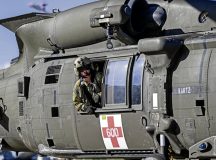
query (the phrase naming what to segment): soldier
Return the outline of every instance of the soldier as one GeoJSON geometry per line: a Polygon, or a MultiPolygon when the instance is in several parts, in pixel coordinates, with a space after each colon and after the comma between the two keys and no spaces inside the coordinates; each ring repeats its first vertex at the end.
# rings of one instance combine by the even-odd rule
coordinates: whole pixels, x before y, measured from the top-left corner
{"type": "Polygon", "coordinates": [[[100,73],[95,71],[95,69],[92,63],[89,58],[85,57],[80,57],[76,59],[74,63],[74,70],[79,79],[75,84],[74,88],[73,89],[73,103],[77,110],[80,111],[86,112],[90,114],[93,113],[96,108],[100,107],[101,99],[101,92],[102,74],[100,73]]]}

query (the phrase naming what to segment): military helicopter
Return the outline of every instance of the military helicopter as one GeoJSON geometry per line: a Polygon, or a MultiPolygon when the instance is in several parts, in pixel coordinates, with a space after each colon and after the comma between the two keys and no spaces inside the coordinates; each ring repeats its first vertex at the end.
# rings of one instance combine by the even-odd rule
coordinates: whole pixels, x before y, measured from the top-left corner
{"type": "Polygon", "coordinates": [[[46,9],[46,7],[48,4],[44,2],[40,4],[35,3],[31,2],[27,4],[29,5],[28,6],[31,8],[38,10],[38,11],[47,12],[46,9]]]}
{"type": "Polygon", "coordinates": [[[19,49],[19,57],[13,60],[11,66],[7,69],[0,71],[0,99],[1,103],[0,124],[1,149],[36,153],[58,157],[75,158],[114,158],[137,159],[216,159],[216,128],[215,124],[216,114],[215,104],[216,88],[216,55],[214,54],[216,46],[216,26],[215,1],[209,0],[100,0],[61,12],[47,13],[32,13],[1,20],[0,24],[15,33],[19,49]],[[77,78],[74,72],[74,62],[76,58],[83,56],[88,57],[98,67],[97,71],[103,72],[102,95],[102,108],[97,108],[93,114],[88,114],[84,112],[78,112],[74,107],[72,101],[72,90],[77,78]]]}

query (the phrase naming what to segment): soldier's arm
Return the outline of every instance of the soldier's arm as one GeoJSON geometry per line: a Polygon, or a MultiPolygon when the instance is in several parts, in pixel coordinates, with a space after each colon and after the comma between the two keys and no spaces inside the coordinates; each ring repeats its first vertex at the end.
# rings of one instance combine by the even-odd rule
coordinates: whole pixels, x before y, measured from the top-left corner
{"type": "Polygon", "coordinates": [[[80,87],[76,87],[78,88],[74,88],[73,95],[73,101],[74,105],[77,110],[78,111],[82,111],[87,113],[90,114],[94,113],[94,108],[92,106],[88,106],[84,103],[82,98],[78,95],[81,95],[79,94],[81,90],[80,91],[80,87]]]}
{"type": "Polygon", "coordinates": [[[76,85],[78,84],[76,84],[73,89],[73,98],[72,96],[73,103],[75,107],[77,110],[78,111],[80,111],[84,109],[85,107],[85,105],[83,101],[79,95],[80,95],[79,91],[79,87],[76,85]]]}
{"type": "Polygon", "coordinates": [[[101,73],[98,73],[96,77],[98,82],[99,82],[100,86],[101,87],[102,87],[103,79],[103,73],[99,72],[101,73]]]}
{"type": "Polygon", "coordinates": [[[81,111],[84,107],[85,109],[85,105],[80,98],[80,96],[79,98],[76,94],[76,96],[73,96],[73,103],[75,107],[77,110],[77,111],[81,111]]]}
{"type": "Polygon", "coordinates": [[[99,91],[97,88],[97,92],[94,92],[92,96],[93,100],[94,98],[95,103],[100,103],[101,99],[102,92],[101,91],[102,84],[103,80],[103,74],[99,72],[98,74],[97,72],[95,79],[96,77],[96,81],[98,82],[99,91]]]}
{"type": "Polygon", "coordinates": [[[93,99],[95,103],[100,103],[101,97],[101,92],[97,93],[95,92],[93,93],[92,94],[92,99],[93,99]]]}

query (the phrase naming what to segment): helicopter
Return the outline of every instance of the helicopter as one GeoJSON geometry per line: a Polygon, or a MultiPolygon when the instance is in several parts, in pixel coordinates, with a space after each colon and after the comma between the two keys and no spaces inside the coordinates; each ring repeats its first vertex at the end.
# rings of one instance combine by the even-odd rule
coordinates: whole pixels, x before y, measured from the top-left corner
{"type": "Polygon", "coordinates": [[[35,9],[39,11],[46,12],[47,12],[46,9],[46,7],[48,4],[44,2],[40,4],[35,3],[31,2],[27,4],[29,7],[35,9]]]}
{"type": "Polygon", "coordinates": [[[0,20],[0,24],[15,33],[19,51],[19,57],[12,60],[10,68],[0,71],[0,134],[1,150],[11,150],[19,152],[32,152],[49,156],[71,158],[113,158],[157,160],[174,159],[216,159],[216,129],[215,125],[216,113],[215,105],[216,87],[216,78],[215,74],[216,64],[215,50],[216,46],[216,26],[215,1],[211,0],[100,0],[60,12],[48,13],[32,13],[0,20]],[[90,114],[76,110],[72,102],[73,87],[77,79],[74,69],[74,61],[79,57],[88,57],[97,68],[97,72],[103,72],[101,107],[96,109],[94,113],[90,114]]]}

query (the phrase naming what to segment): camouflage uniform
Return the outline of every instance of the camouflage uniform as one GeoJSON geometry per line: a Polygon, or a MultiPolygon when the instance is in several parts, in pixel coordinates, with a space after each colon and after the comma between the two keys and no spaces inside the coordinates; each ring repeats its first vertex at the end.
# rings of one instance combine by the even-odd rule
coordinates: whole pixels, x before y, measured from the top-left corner
{"type": "MultiPolygon", "coordinates": [[[[91,94],[92,98],[97,105],[100,105],[101,93],[102,75],[101,73],[97,73],[94,77],[94,79],[93,83],[88,84],[82,80],[82,78],[79,79],[75,84],[73,90],[73,103],[77,110],[80,111],[86,111],[89,106],[93,106],[92,105],[86,96],[86,95],[83,90],[81,86],[81,85],[85,85],[89,93],[91,94]]],[[[95,107],[94,105],[93,107],[95,107]]]]}

